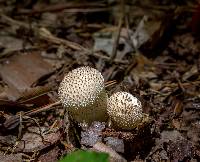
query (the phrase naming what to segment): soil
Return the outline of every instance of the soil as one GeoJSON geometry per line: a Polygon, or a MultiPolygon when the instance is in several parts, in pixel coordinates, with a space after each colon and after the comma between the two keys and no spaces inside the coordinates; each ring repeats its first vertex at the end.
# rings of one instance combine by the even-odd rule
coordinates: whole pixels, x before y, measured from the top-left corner
{"type": "Polygon", "coordinates": [[[0,138],[0,162],[16,161],[55,162],[78,148],[88,150],[93,149],[98,151],[112,149],[108,153],[115,159],[120,158],[124,161],[150,161],[154,162],[165,161],[187,161],[196,162],[200,161],[200,0],[190,0],[174,1],[170,0],[158,1],[140,0],[130,1],[121,0],[93,1],[51,0],[47,1],[33,0],[0,0],[0,138]],[[113,128],[112,124],[95,121],[90,125],[75,122],[72,117],[67,115],[66,109],[60,104],[57,92],[60,83],[65,75],[70,71],[80,66],[90,66],[100,71],[104,77],[106,90],[109,96],[118,91],[125,91],[131,93],[141,101],[146,118],[135,129],[127,131],[113,128]],[[98,143],[101,149],[96,148],[98,143]]]}

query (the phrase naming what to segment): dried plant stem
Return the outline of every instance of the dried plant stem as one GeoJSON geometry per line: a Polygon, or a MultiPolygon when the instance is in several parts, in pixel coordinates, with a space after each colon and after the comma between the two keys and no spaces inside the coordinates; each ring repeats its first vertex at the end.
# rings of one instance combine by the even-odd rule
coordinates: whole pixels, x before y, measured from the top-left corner
{"type": "Polygon", "coordinates": [[[113,63],[113,61],[115,58],[117,54],[117,47],[119,42],[121,30],[122,26],[125,13],[124,14],[125,10],[124,12],[125,3],[124,5],[124,0],[121,0],[120,3],[121,13],[118,25],[117,31],[117,35],[116,35],[112,51],[112,54],[110,59],[110,63],[113,63]]]}
{"type": "Polygon", "coordinates": [[[21,112],[19,116],[18,114],[12,117],[5,121],[3,125],[4,125],[5,128],[9,130],[13,129],[19,125],[20,123],[20,118],[22,118],[24,116],[31,116],[41,112],[47,111],[55,108],[53,107],[56,106],[57,106],[61,104],[60,101],[59,101],[52,103],[42,107],[31,110],[24,113],[23,115],[21,112]]]}

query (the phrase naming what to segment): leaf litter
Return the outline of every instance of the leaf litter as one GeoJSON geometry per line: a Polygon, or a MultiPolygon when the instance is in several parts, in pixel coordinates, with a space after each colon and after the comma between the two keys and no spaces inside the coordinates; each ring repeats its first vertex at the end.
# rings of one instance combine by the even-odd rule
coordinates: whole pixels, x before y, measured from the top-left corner
{"type": "Polygon", "coordinates": [[[200,19],[199,4],[193,0],[177,2],[171,1],[132,1],[128,2],[124,0],[119,1],[88,1],[84,4],[79,1],[60,1],[56,0],[47,2],[30,0],[24,3],[16,1],[0,1],[1,10],[0,23],[0,128],[0,161],[57,161],[62,157],[78,148],[87,150],[92,149],[108,153],[112,160],[117,161],[198,161],[200,157],[199,145],[200,127],[199,117],[200,101],[199,89],[200,85],[200,60],[199,23],[200,19]],[[58,102],[57,89],[64,75],[71,70],[80,66],[91,66],[101,71],[105,79],[109,95],[120,90],[127,91],[140,98],[143,105],[143,111],[149,115],[149,121],[141,124],[134,131],[120,131],[109,127],[109,123],[94,122],[91,126],[84,126],[73,121],[70,116],[64,117],[65,111],[58,102]]]}

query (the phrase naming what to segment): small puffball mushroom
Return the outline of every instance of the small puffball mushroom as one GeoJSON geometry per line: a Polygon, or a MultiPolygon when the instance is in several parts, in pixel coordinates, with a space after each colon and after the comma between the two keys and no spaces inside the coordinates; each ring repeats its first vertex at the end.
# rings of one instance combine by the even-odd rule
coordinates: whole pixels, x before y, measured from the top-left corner
{"type": "Polygon", "coordinates": [[[93,68],[86,66],[85,66],[73,70],[66,75],[60,84],[58,91],[58,95],[63,106],[67,108],[68,112],[72,115],[73,119],[80,123],[84,123],[91,124],[91,122],[96,121],[106,121],[107,119],[106,111],[107,105],[107,98],[108,98],[106,93],[104,83],[104,79],[100,72],[97,70],[93,68]]]}
{"type": "Polygon", "coordinates": [[[116,92],[118,93],[114,93],[108,100],[108,104],[107,111],[113,125],[115,127],[119,129],[128,130],[134,129],[142,120],[143,119],[142,106],[141,102],[135,97],[131,94],[127,92],[116,92]]]}

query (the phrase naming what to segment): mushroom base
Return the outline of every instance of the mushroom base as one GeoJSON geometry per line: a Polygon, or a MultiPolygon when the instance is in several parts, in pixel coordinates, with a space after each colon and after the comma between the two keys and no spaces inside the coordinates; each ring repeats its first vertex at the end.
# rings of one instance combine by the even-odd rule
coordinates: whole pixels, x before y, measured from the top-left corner
{"type": "Polygon", "coordinates": [[[96,100],[92,103],[87,104],[86,106],[80,107],[69,107],[68,110],[69,114],[71,115],[74,120],[80,123],[85,123],[90,124],[95,121],[106,122],[108,118],[107,111],[107,101],[108,97],[105,91],[102,91],[96,100]]]}
{"type": "Polygon", "coordinates": [[[142,123],[144,115],[143,117],[143,114],[139,115],[141,116],[137,116],[137,119],[135,116],[134,120],[132,117],[130,120],[130,116],[124,117],[124,118],[123,120],[120,116],[116,116],[113,118],[111,118],[111,127],[115,128],[117,130],[131,130],[135,129],[139,124],[140,126],[140,123],[142,123]]]}

